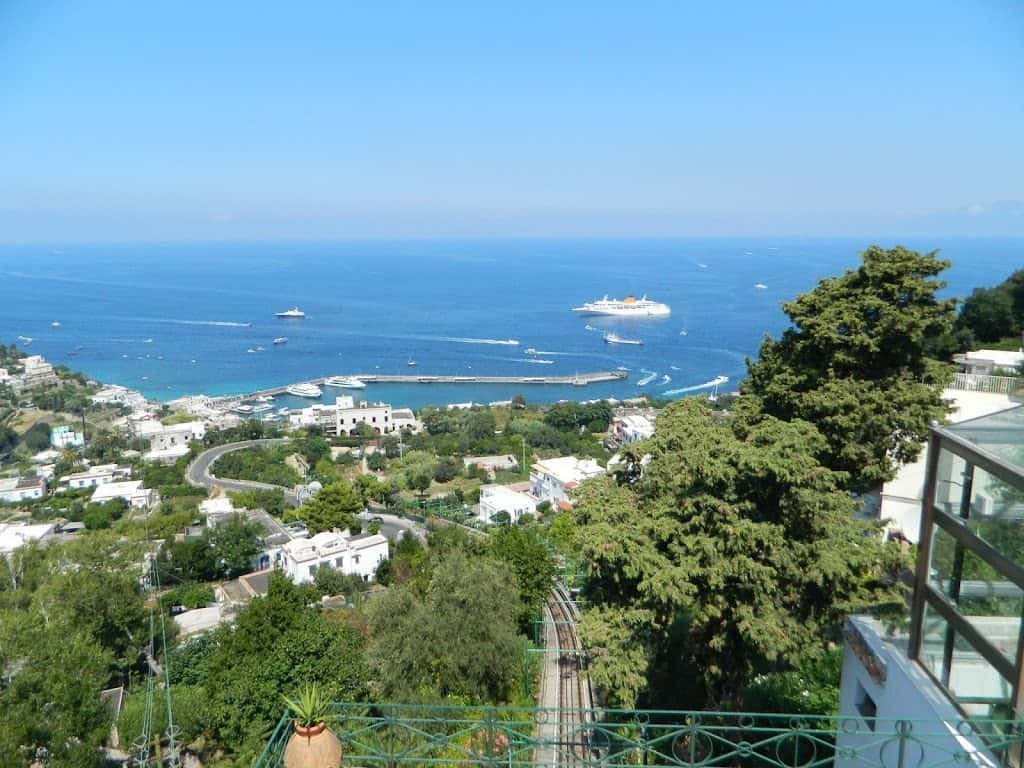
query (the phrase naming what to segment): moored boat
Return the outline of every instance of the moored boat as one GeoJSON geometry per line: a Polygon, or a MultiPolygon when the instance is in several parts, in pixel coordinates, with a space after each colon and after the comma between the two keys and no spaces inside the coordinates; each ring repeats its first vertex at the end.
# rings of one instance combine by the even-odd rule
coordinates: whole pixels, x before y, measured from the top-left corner
{"type": "Polygon", "coordinates": [[[352,389],[364,389],[367,385],[357,378],[348,376],[335,376],[327,378],[324,382],[325,386],[352,389]]]}
{"type": "Polygon", "coordinates": [[[275,313],[276,317],[284,319],[302,319],[305,317],[305,313],[296,306],[291,309],[275,313]]]}
{"type": "Polygon", "coordinates": [[[287,394],[299,397],[314,398],[319,398],[322,394],[322,390],[316,385],[309,383],[301,383],[288,386],[286,389],[287,394]]]}

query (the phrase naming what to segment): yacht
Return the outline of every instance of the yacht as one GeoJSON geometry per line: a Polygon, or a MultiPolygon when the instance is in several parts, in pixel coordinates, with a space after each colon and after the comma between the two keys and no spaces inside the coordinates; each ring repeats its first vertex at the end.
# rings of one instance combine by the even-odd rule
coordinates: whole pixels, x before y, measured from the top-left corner
{"type": "Polygon", "coordinates": [[[352,389],[365,389],[366,384],[357,378],[348,376],[335,376],[327,378],[324,382],[325,386],[352,389]]]}
{"type": "Polygon", "coordinates": [[[267,403],[263,403],[251,406],[251,413],[264,413],[273,409],[273,404],[267,403]]]}
{"type": "Polygon", "coordinates": [[[586,303],[579,307],[573,307],[571,311],[586,315],[603,315],[637,317],[645,317],[666,316],[670,314],[670,307],[666,304],[648,299],[645,295],[638,299],[632,295],[626,296],[623,300],[611,299],[606,295],[600,300],[586,303]]]}
{"type": "Polygon", "coordinates": [[[528,355],[537,355],[541,353],[535,348],[530,347],[532,348],[527,348],[524,352],[528,355]]]}
{"type": "Polygon", "coordinates": [[[318,398],[322,395],[321,389],[316,385],[309,383],[300,383],[288,386],[286,389],[287,394],[299,397],[318,398]]]}
{"type": "Polygon", "coordinates": [[[606,333],[603,338],[605,342],[609,344],[642,346],[644,341],[637,339],[632,339],[621,337],[614,333],[606,333]]]}
{"type": "Polygon", "coordinates": [[[410,367],[415,367],[417,364],[416,360],[410,359],[407,362],[407,366],[410,367]]]}
{"type": "Polygon", "coordinates": [[[753,287],[757,290],[766,290],[768,286],[762,283],[756,283],[753,287]]]}
{"type": "Polygon", "coordinates": [[[55,329],[59,329],[61,327],[61,323],[59,321],[55,321],[51,323],[51,327],[55,329]]]}
{"type": "Polygon", "coordinates": [[[294,308],[284,311],[275,313],[275,317],[286,319],[302,319],[305,317],[305,313],[297,307],[292,307],[294,308]]]}
{"type": "Polygon", "coordinates": [[[288,342],[288,337],[277,337],[273,339],[273,345],[282,345],[288,342]]]}

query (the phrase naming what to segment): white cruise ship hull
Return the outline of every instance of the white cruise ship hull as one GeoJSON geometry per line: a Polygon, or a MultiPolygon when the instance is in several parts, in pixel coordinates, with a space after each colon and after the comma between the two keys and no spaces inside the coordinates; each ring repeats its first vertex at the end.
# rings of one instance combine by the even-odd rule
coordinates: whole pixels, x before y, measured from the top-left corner
{"type": "Polygon", "coordinates": [[[648,317],[669,316],[672,310],[667,306],[663,305],[659,307],[632,309],[581,307],[572,308],[572,312],[587,316],[607,316],[630,317],[648,317]]]}

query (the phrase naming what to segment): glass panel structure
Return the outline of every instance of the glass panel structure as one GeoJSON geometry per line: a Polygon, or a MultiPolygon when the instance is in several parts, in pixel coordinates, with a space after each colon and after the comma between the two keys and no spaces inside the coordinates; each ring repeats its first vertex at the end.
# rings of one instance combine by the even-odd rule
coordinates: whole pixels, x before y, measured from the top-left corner
{"type": "Polygon", "coordinates": [[[921,548],[917,569],[912,624],[911,655],[942,686],[965,715],[972,717],[1021,716],[1024,703],[1022,629],[1024,610],[1024,406],[948,427],[933,429],[930,441],[924,503],[921,548]]]}

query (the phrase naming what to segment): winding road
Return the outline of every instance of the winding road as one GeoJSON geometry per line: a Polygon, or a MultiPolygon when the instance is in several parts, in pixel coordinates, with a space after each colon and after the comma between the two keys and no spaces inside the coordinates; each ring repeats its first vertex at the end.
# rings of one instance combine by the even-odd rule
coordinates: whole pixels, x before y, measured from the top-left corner
{"type": "MultiPolygon", "coordinates": [[[[289,442],[290,438],[274,438],[243,441],[216,446],[198,455],[188,468],[186,474],[187,481],[194,486],[233,492],[256,490],[284,490],[286,504],[298,507],[298,502],[293,491],[285,487],[262,482],[222,478],[218,478],[211,472],[211,468],[218,458],[228,453],[263,446],[289,442]]],[[[391,514],[365,512],[357,516],[362,520],[364,527],[375,518],[380,518],[381,532],[388,538],[394,540],[403,532],[412,534],[425,543],[426,538],[426,529],[412,521],[391,514]]]]}
{"type": "Polygon", "coordinates": [[[262,439],[243,441],[216,446],[198,455],[188,468],[186,474],[187,481],[193,486],[235,492],[241,492],[253,490],[284,490],[286,504],[297,507],[297,500],[292,490],[276,485],[254,481],[217,478],[210,470],[217,459],[226,454],[236,451],[289,442],[291,438],[277,438],[275,439],[262,439]]]}

